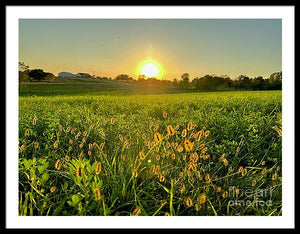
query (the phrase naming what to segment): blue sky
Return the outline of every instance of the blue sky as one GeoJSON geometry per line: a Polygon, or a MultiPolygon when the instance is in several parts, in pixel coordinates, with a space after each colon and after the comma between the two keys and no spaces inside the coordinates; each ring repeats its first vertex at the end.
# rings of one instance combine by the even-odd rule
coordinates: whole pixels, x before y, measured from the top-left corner
{"type": "Polygon", "coordinates": [[[94,75],[114,77],[119,74],[124,73],[136,77],[136,70],[139,64],[145,60],[150,58],[158,62],[163,67],[165,79],[180,78],[181,74],[188,72],[192,78],[208,74],[227,75],[234,78],[241,74],[247,75],[252,77],[257,76],[269,77],[271,73],[281,70],[282,51],[281,24],[281,19],[19,19],[19,60],[24,62],[32,68],[41,68],[56,75],[60,71],[96,73],[94,75]]]}

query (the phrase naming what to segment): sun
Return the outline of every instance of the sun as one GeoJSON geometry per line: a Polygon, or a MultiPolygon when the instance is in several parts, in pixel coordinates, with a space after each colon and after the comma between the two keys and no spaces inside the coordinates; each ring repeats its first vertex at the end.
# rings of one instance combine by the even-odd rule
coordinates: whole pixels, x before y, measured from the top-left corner
{"type": "Polygon", "coordinates": [[[150,78],[154,77],[157,79],[162,79],[164,74],[164,70],[161,64],[155,60],[151,58],[150,58],[141,62],[138,66],[136,70],[136,76],[143,75],[147,78],[150,78]]]}
{"type": "Polygon", "coordinates": [[[142,74],[148,77],[155,77],[157,76],[159,72],[159,68],[153,63],[148,63],[144,65],[141,70],[142,74]]]}

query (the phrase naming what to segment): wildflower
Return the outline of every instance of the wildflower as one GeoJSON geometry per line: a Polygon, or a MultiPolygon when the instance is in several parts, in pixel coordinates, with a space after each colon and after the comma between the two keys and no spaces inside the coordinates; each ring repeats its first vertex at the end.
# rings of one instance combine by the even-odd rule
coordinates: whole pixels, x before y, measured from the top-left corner
{"type": "Polygon", "coordinates": [[[19,148],[19,152],[23,151],[25,148],[26,147],[25,144],[22,144],[19,148]]]}
{"type": "Polygon", "coordinates": [[[197,171],[197,163],[196,163],[192,161],[190,162],[189,162],[188,166],[191,170],[192,168],[192,172],[193,170],[194,172],[197,171]]]}
{"type": "Polygon", "coordinates": [[[87,136],[88,134],[88,132],[86,130],[83,132],[83,136],[87,136]]]}
{"type": "Polygon", "coordinates": [[[242,173],[243,169],[243,166],[240,166],[238,170],[239,173],[242,173]]]}
{"type": "Polygon", "coordinates": [[[138,175],[138,171],[135,169],[133,169],[132,171],[132,175],[135,179],[138,175]]]}
{"type": "Polygon", "coordinates": [[[125,139],[124,147],[127,148],[130,146],[130,141],[126,140],[125,139]]]}
{"type": "Polygon", "coordinates": [[[140,207],[136,207],[132,212],[132,216],[138,216],[140,214],[141,210],[141,208],[140,207]]]}
{"type": "Polygon", "coordinates": [[[32,123],[34,125],[36,125],[37,120],[39,119],[35,116],[32,123]]]}
{"type": "Polygon", "coordinates": [[[200,150],[204,148],[205,146],[205,144],[203,143],[199,145],[198,150],[200,150]]]}
{"type": "Polygon", "coordinates": [[[83,143],[80,143],[79,146],[80,150],[83,146],[83,143]]]}
{"type": "Polygon", "coordinates": [[[237,147],[236,150],[236,152],[239,152],[240,151],[240,147],[237,147]]]}
{"type": "Polygon", "coordinates": [[[66,128],[66,132],[69,133],[71,129],[71,127],[69,126],[66,128]]]}
{"type": "Polygon", "coordinates": [[[186,188],[184,184],[183,183],[180,189],[180,193],[183,194],[185,192],[186,188]]]}
{"type": "Polygon", "coordinates": [[[119,134],[118,136],[120,141],[122,142],[124,139],[122,135],[123,134],[119,134]]]}
{"type": "Polygon", "coordinates": [[[115,118],[113,116],[110,121],[111,124],[114,124],[115,122],[115,118]]]}
{"type": "Polygon", "coordinates": [[[103,150],[105,142],[104,144],[104,142],[100,144],[100,149],[103,150]]]}
{"type": "Polygon", "coordinates": [[[76,173],[76,177],[80,177],[84,175],[84,171],[82,167],[80,165],[78,168],[77,166],[76,173]]]}
{"type": "Polygon", "coordinates": [[[197,203],[195,205],[195,209],[197,212],[200,211],[201,207],[201,205],[197,203]]]}
{"type": "Polygon", "coordinates": [[[183,150],[183,148],[180,144],[177,148],[177,150],[180,154],[183,150]]]}
{"type": "Polygon", "coordinates": [[[256,184],[258,182],[254,179],[252,182],[252,186],[253,188],[256,184]]]}
{"type": "Polygon", "coordinates": [[[199,171],[197,171],[197,176],[200,181],[203,180],[203,177],[199,171]]]}
{"type": "Polygon", "coordinates": [[[154,130],[155,133],[158,129],[159,127],[160,126],[156,125],[153,130],[154,130]]]}
{"type": "Polygon", "coordinates": [[[244,168],[241,173],[243,177],[244,176],[247,174],[247,170],[248,169],[244,168]]]}
{"type": "Polygon", "coordinates": [[[39,148],[39,142],[34,142],[34,147],[35,149],[39,148]]]}
{"type": "Polygon", "coordinates": [[[210,158],[210,155],[209,154],[206,154],[202,155],[202,157],[205,161],[206,160],[210,158]]]}
{"type": "Polygon", "coordinates": [[[204,147],[201,151],[203,154],[207,152],[206,151],[208,150],[208,147],[204,147]]]}
{"type": "Polygon", "coordinates": [[[210,131],[208,130],[206,131],[205,132],[205,137],[208,137],[210,135],[210,131]]]}
{"type": "Polygon", "coordinates": [[[278,136],[282,136],[282,130],[278,129],[277,134],[278,132],[278,136]]]}
{"type": "Polygon", "coordinates": [[[24,135],[27,136],[31,135],[30,134],[30,130],[27,128],[25,131],[24,135]]]}
{"type": "Polygon", "coordinates": [[[170,215],[167,211],[166,213],[165,211],[164,216],[170,216],[170,215]]]}
{"type": "Polygon", "coordinates": [[[163,118],[167,118],[167,114],[168,115],[166,111],[163,111],[163,118]]]}
{"type": "Polygon", "coordinates": [[[166,181],[165,180],[165,177],[162,175],[159,176],[159,181],[162,182],[166,181]]]}
{"type": "Polygon", "coordinates": [[[153,174],[155,174],[156,165],[154,164],[153,164],[150,169],[150,173],[153,174]]]}
{"type": "Polygon", "coordinates": [[[219,187],[217,187],[217,191],[218,193],[222,191],[222,189],[219,185],[219,187]]]}
{"type": "Polygon", "coordinates": [[[56,191],[56,187],[54,186],[50,188],[50,192],[53,193],[56,191]]]}
{"type": "Polygon", "coordinates": [[[205,203],[206,201],[206,194],[205,193],[201,193],[198,198],[199,203],[200,205],[205,203]]]}
{"type": "Polygon", "coordinates": [[[67,118],[70,119],[71,117],[70,113],[69,115],[68,113],[67,118]]]}
{"type": "Polygon", "coordinates": [[[228,168],[228,172],[233,172],[233,170],[232,166],[228,168]]]}
{"type": "Polygon", "coordinates": [[[102,163],[101,162],[97,162],[95,170],[95,174],[98,175],[99,175],[102,169],[102,163]]]}
{"type": "Polygon", "coordinates": [[[85,143],[86,142],[86,138],[84,136],[82,139],[82,143],[85,143]]]}
{"type": "Polygon", "coordinates": [[[102,137],[106,137],[104,136],[106,135],[104,130],[100,130],[100,134],[102,137]]]}
{"type": "Polygon", "coordinates": [[[55,165],[55,169],[60,170],[61,166],[61,161],[59,158],[55,163],[54,167],[55,165]]]}
{"type": "Polygon", "coordinates": [[[53,145],[54,148],[57,148],[59,143],[57,140],[56,140],[53,145]]]}
{"type": "Polygon", "coordinates": [[[200,130],[197,134],[196,140],[199,141],[202,137],[204,134],[204,130],[202,130],[204,129],[200,130]]]}
{"type": "Polygon", "coordinates": [[[184,146],[187,152],[191,151],[193,148],[193,144],[190,140],[186,139],[184,142],[184,146]]]}
{"type": "Polygon", "coordinates": [[[228,191],[224,191],[222,195],[223,198],[227,198],[228,196],[228,191]]]}
{"type": "Polygon", "coordinates": [[[167,128],[168,135],[171,136],[175,134],[175,132],[174,128],[170,125],[168,125],[167,128]]]}
{"type": "Polygon", "coordinates": [[[99,188],[97,186],[94,190],[94,196],[96,201],[97,201],[101,199],[102,195],[99,188]]]}
{"type": "Polygon", "coordinates": [[[272,128],[277,132],[278,136],[282,136],[282,130],[276,125],[273,127],[272,128]]]}
{"type": "Polygon", "coordinates": [[[91,129],[93,129],[95,125],[93,124],[92,124],[88,127],[91,129]]]}
{"type": "Polygon", "coordinates": [[[146,157],[145,153],[142,151],[140,151],[139,154],[141,160],[144,160],[146,157]]]}
{"type": "Polygon", "coordinates": [[[186,155],[184,155],[186,154],[182,155],[182,158],[185,162],[186,159],[186,155]]]}
{"type": "Polygon", "coordinates": [[[160,171],[160,165],[156,165],[155,170],[155,175],[158,175],[160,171]]]}
{"type": "Polygon", "coordinates": [[[196,163],[198,161],[199,157],[197,153],[192,153],[190,156],[190,160],[196,163]]]}
{"type": "Polygon", "coordinates": [[[185,202],[187,207],[192,207],[193,206],[193,202],[191,198],[189,197],[187,198],[186,198],[185,202]]]}
{"type": "Polygon", "coordinates": [[[59,132],[61,131],[57,132],[57,136],[61,136],[61,132],[59,132]]]}
{"type": "Polygon", "coordinates": [[[66,161],[69,161],[70,160],[70,156],[66,155],[65,158],[66,161]]]}
{"type": "Polygon", "coordinates": [[[181,136],[184,138],[187,136],[187,129],[183,129],[181,136]]]}
{"type": "Polygon", "coordinates": [[[208,173],[205,175],[205,180],[207,181],[211,181],[210,176],[208,173]]]}
{"type": "Polygon", "coordinates": [[[158,153],[156,156],[156,160],[159,161],[160,159],[160,155],[158,153]]]}
{"type": "Polygon", "coordinates": [[[92,155],[92,151],[90,150],[88,150],[88,155],[91,156],[92,155]]]}
{"type": "Polygon", "coordinates": [[[277,174],[275,172],[272,176],[272,180],[276,180],[277,176],[277,174]]]}
{"type": "Polygon", "coordinates": [[[94,142],[92,145],[92,147],[97,148],[100,146],[96,143],[98,142],[94,142]]]}
{"type": "Polygon", "coordinates": [[[195,125],[190,121],[187,126],[187,130],[190,130],[194,129],[195,125]]]}
{"type": "Polygon", "coordinates": [[[226,167],[228,164],[228,160],[226,159],[224,159],[223,162],[226,167]]]}
{"type": "Polygon", "coordinates": [[[261,165],[265,165],[266,163],[266,161],[262,161],[261,164],[261,165]]]}
{"type": "Polygon", "coordinates": [[[154,135],[154,139],[155,143],[158,143],[162,141],[162,138],[160,133],[159,132],[155,132],[154,135]]]}

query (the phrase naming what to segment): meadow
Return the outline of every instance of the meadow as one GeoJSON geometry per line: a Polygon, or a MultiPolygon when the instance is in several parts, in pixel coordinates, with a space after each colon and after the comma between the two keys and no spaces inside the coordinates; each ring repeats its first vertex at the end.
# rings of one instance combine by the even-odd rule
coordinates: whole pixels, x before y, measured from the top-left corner
{"type": "Polygon", "coordinates": [[[123,95],[112,91],[72,95],[52,95],[41,96],[33,91],[19,96],[19,216],[32,215],[82,215],[86,216],[121,215],[128,215],[225,216],[260,215],[258,216],[282,215],[282,200],[281,165],[282,161],[281,116],[282,108],[281,91],[250,91],[159,94],[133,94],[123,95]]]}

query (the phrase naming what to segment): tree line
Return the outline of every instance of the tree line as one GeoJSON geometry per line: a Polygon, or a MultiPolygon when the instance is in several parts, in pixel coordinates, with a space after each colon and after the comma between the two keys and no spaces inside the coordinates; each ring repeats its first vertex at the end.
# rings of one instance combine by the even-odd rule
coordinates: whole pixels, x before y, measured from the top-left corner
{"type": "Polygon", "coordinates": [[[137,80],[125,74],[123,74],[116,76],[115,80],[131,81],[144,84],[155,85],[159,85],[162,87],[168,87],[180,89],[185,90],[228,90],[232,89],[255,90],[282,90],[282,71],[272,73],[269,78],[264,78],[261,76],[253,77],[249,77],[245,75],[241,75],[236,78],[238,79],[232,79],[228,76],[206,75],[202,77],[196,77],[191,80],[189,73],[185,73],[181,75],[180,79],[175,78],[171,81],[172,80],[159,80],[154,77],[148,78],[144,75],[139,75],[137,80]]]}
{"type": "Polygon", "coordinates": [[[19,68],[19,82],[25,82],[38,81],[47,80],[51,80],[55,79],[55,78],[54,74],[48,72],[44,72],[43,69],[29,69],[29,66],[27,65],[23,62],[19,62],[18,66],[19,68]]]}
{"type": "MultiPolygon", "coordinates": [[[[117,75],[114,79],[110,77],[92,77],[97,79],[110,80],[133,82],[146,85],[155,85],[166,88],[174,88],[184,90],[228,90],[232,89],[253,90],[282,90],[282,71],[272,73],[269,78],[264,78],[261,76],[254,77],[250,77],[245,75],[239,75],[236,79],[232,79],[226,75],[221,76],[213,75],[207,75],[200,77],[196,77],[191,80],[189,73],[183,73],[179,79],[175,78],[172,80],[161,80],[154,77],[148,78],[144,75],[140,75],[135,79],[126,74],[117,75]]],[[[41,69],[36,69],[30,70],[28,66],[23,62],[19,62],[19,79],[20,83],[23,82],[39,81],[48,80],[54,80],[56,77],[51,73],[45,72],[41,69]]]]}

